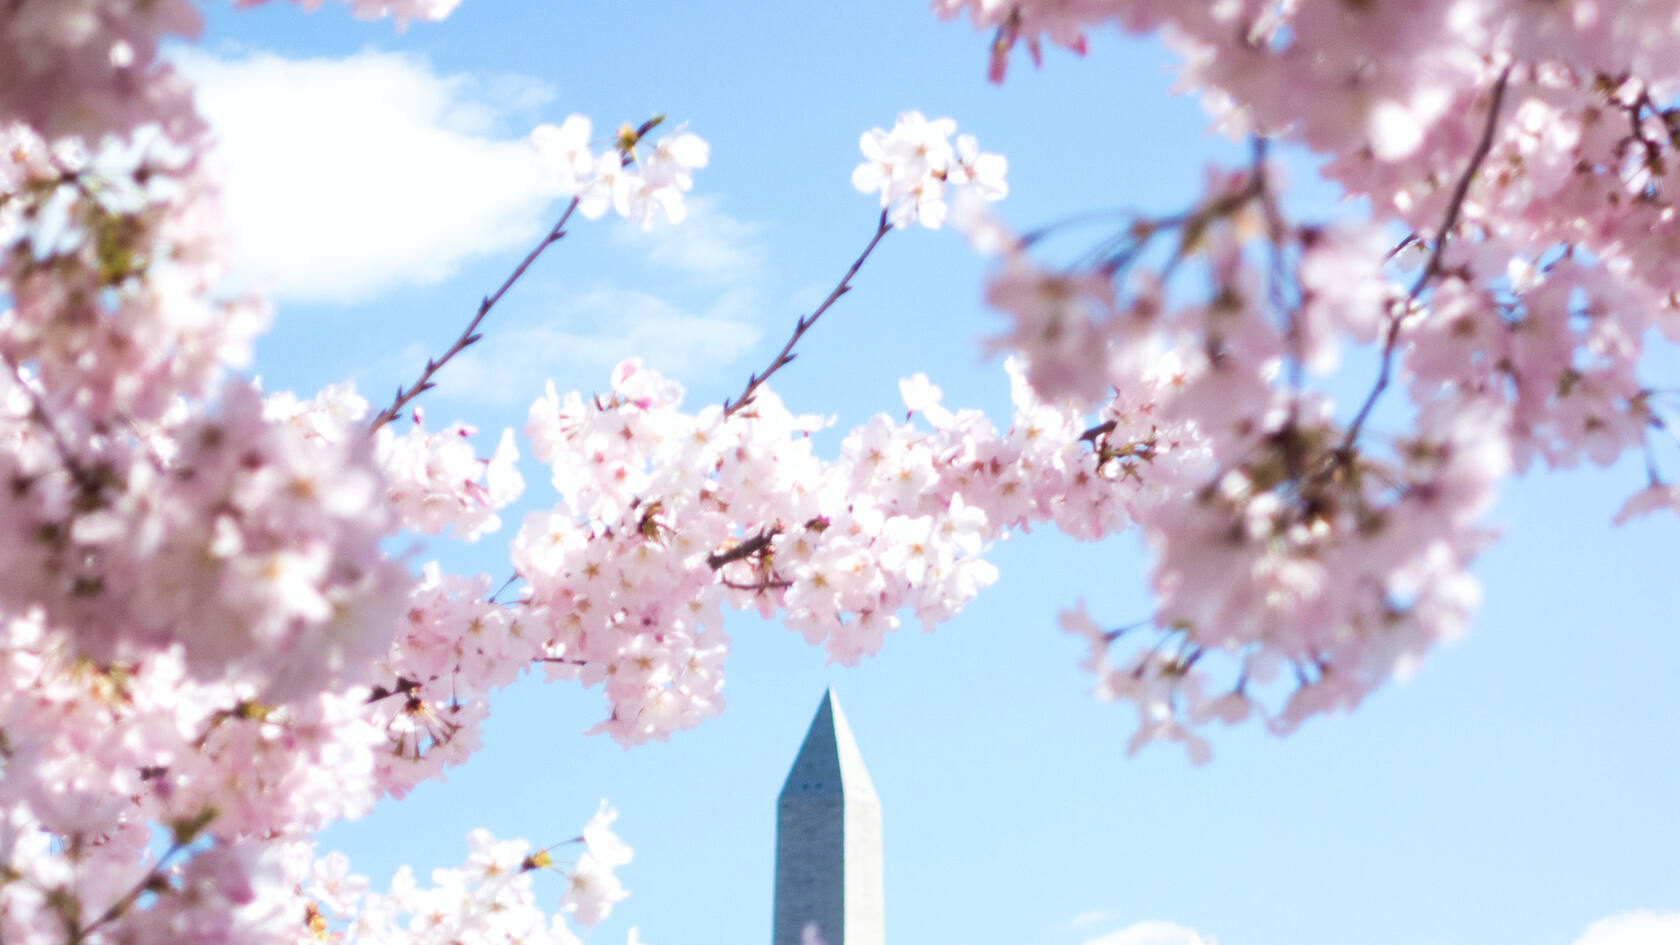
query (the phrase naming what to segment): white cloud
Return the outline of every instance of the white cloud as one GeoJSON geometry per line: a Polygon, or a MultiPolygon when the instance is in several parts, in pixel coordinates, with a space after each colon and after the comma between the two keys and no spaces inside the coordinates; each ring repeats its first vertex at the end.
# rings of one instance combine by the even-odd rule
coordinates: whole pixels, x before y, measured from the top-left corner
{"type": "Polygon", "coordinates": [[[1092,910],[1077,914],[1067,922],[1067,927],[1071,929],[1084,927],[1109,920],[1114,914],[1106,910],[1092,910]]]}
{"type": "Polygon", "coordinates": [[[1611,916],[1594,922],[1575,940],[1574,945],[1673,945],[1680,942],[1680,912],[1658,913],[1647,909],[1611,916]]]}
{"type": "MultiPolygon", "coordinates": [[[[645,364],[680,382],[714,376],[752,346],[761,334],[751,317],[759,307],[757,290],[745,285],[726,292],[698,311],[688,311],[659,296],[603,283],[579,295],[561,295],[559,303],[539,320],[487,326],[483,340],[456,358],[440,376],[439,394],[456,401],[502,406],[527,403],[541,393],[544,381],[551,378],[561,390],[605,390],[612,367],[627,357],[639,356],[645,364]]],[[[415,366],[424,360],[422,355],[410,359],[415,366]]]]}
{"type": "Polygon", "coordinates": [[[288,59],[263,52],[227,60],[197,51],[181,51],[171,57],[199,89],[199,105],[220,138],[219,158],[226,174],[226,206],[239,248],[238,280],[288,299],[351,302],[399,285],[429,285],[449,277],[467,257],[525,246],[537,237],[556,196],[540,175],[535,156],[519,130],[500,138],[497,130],[511,114],[526,111],[552,97],[543,84],[518,77],[500,77],[480,83],[463,76],[440,76],[419,56],[367,51],[341,59],[288,59]]]}
{"type": "Polygon", "coordinates": [[[1086,941],[1082,945],[1218,945],[1212,936],[1204,936],[1190,928],[1162,920],[1146,920],[1086,941]]]}
{"type": "Polygon", "coordinates": [[[765,252],[759,237],[761,226],[742,221],[721,212],[714,198],[701,196],[687,199],[688,218],[679,226],[660,226],[649,230],[628,222],[621,222],[614,230],[614,242],[628,251],[641,255],[655,265],[665,267],[710,284],[731,284],[755,277],[764,266],[765,252]]]}
{"type": "MultiPolygon", "coordinates": [[[[369,51],[339,59],[289,59],[261,51],[222,55],[182,49],[172,59],[199,88],[199,105],[219,137],[218,160],[226,176],[225,204],[238,246],[236,280],[286,300],[352,303],[400,286],[432,285],[449,278],[472,256],[495,255],[512,260],[534,243],[560,209],[553,186],[546,185],[524,132],[554,95],[550,86],[528,77],[441,75],[419,56],[369,51]]],[[[620,222],[608,231],[625,258],[681,290],[670,296],[613,284],[610,276],[586,291],[538,293],[554,300],[546,310],[502,304],[489,320],[483,341],[455,359],[442,376],[442,397],[503,407],[530,400],[551,376],[564,388],[602,389],[614,364],[631,355],[678,379],[715,378],[759,339],[767,256],[757,224],[730,217],[712,199],[697,197],[683,225],[645,230],[620,222]]],[[[428,353],[417,349],[374,368],[366,380],[390,375],[406,385],[428,353]]]]}

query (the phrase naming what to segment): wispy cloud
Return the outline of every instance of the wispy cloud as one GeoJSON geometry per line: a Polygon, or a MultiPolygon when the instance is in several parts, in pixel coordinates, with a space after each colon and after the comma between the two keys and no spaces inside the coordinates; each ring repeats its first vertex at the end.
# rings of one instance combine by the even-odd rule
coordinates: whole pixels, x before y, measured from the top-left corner
{"type": "Polygon", "coordinates": [[[653,265],[672,270],[706,284],[732,284],[756,278],[764,266],[766,254],[760,238],[761,226],[735,218],[723,212],[714,198],[700,196],[687,201],[689,216],[679,227],[662,226],[647,230],[625,221],[614,228],[613,241],[628,251],[640,255],[653,265]]]}
{"type": "MultiPolygon", "coordinates": [[[[220,55],[185,49],[173,58],[199,88],[199,104],[219,137],[218,158],[226,176],[225,202],[240,255],[236,279],[283,300],[353,303],[396,287],[437,284],[478,255],[516,256],[534,242],[558,207],[524,132],[554,95],[549,85],[527,77],[443,75],[415,55],[367,51],[343,58],[290,59],[257,50],[220,55]]],[[[760,225],[731,216],[712,198],[694,197],[683,225],[643,229],[623,222],[609,230],[627,269],[606,273],[591,288],[546,292],[555,302],[542,309],[501,307],[482,341],[450,364],[440,396],[482,405],[507,406],[532,399],[550,376],[564,388],[601,388],[614,364],[631,355],[680,380],[715,376],[757,341],[768,272],[760,225]]],[[[408,382],[427,352],[413,351],[369,370],[364,382],[408,382]]]]}
{"type": "Polygon", "coordinates": [[[1213,936],[1204,936],[1192,929],[1175,923],[1159,920],[1146,920],[1085,941],[1082,945],[1218,945],[1213,936]]]}
{"type": "Polygon", "coordinates": [[[437,74],[423,57],[367,51],[344,58],[289,59],[263,52],[222,59],[200,51],[180,51],[172,58],[199,87],[199,105],[220,138],[219,159],[225,170],[227,210],[238,246],[240,279],[283,299],[352,302],[399,285],[428,285],[446,279],[471,255],[506,251],[533,240],[556,193],[543,180],[533,154],[519,130],[504,130],[508,117],[544,103],[553,93],[540,82],[511,75],[484,80],[437,74]]]}
{"type": "Polygon", "coordinates": [[[1672,945],[1680,941],[1680,912],[1661,913],[1648,910],[1641,910],[1611,916],[1594,922],[1575,940],[1574,945],[1672,945]]]}
{"type": "Polygon", "coordinates": [[[561,295],[553,309],[537,319],[527,318],[487,331],[485,339],[452,362],[440,392],[451,400],[495,406],[509,406],[532,400],[542,389],[544,381],[552,378],[561,389],[605,390],[611,368],[626,357],[639,356],[646,365],[681,381],[709,375],[736,359],[757,341],[761,332],[752,319],[760,307],[757,290],[748,284],[725,291],[703,307],[691,311],[646,291],[602,284],[576,295],[561,295]]]}

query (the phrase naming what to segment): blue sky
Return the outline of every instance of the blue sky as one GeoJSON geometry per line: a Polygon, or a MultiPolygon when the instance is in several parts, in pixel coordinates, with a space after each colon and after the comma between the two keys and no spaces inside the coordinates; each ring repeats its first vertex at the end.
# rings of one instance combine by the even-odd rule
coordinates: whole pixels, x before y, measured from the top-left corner
{"type": "MultiPolygon", "coordinates": [[[[473,826],[547,843],[568,838],[607,796],[637,857],[623,875],[634,894],[590,940],[619,942],[631,924],[653,945],[735,945],[769,939],[774,797],[825,685],[836,686],[884,802],[888,937],[921,945],[1193,945],[1196,933],[1227,945],[1645,945],[1659,938],[1582,938],[1590,923],[1636,910],[1680,911],[1680,708],[1672,517],[1611,529],[1608,520],[1642,474],[1635,465],[1517,481],[1493,516],[1506,536],[1480,563],[1487,601],[1470,634],[1352,716],[1314,722],[1286,740],[1249,728],[1216,735],[1214,761],[1198,768],[1167,747],[1126,758],[1129,712],[1086,697],[1078,642],[1055,630],[1055,612],[1081,599],[1115,623],[1148,614],[1143,555],[1132,537],[1083,546],[1044,531],[996,547],[1002,578],[959,618],[927,635],[911,624],[861,667],[840,669],[774,622],[732,618],[727,712],[696,730],[633,752],[582,734],[603,712],[598,692],[524,682],[503,693],[475,761],[323,839],[382,884],[396,865],[453,866],[473,826]]],[[[1019,61],[1002,88],[984,82],[986,36],[936,20],[917,2],[556,5],[535,0],[468,0],[450,21],[397,33],[330,8],[306,17],[289,4],[210,12],[205,45],[177,56],[201,82],[226,143],[234,224],[246,247],[240,276],[275,291],[278,317],[255,366],[271,387],[304,390],[351,378],[377,403],[443,348],[559,207],[531,171],[523,137],[532,125],[581,111],[606,128],[663,111],[712,142],[689,225],[648,235],[609,221],[576,226],[492,315],[484,344],[445,371],[424,404],[434,426],[462,417],[487,431],[517,425],[549,376],[563,389],[601,390],[616,360],[634,354],[683,381],[696,405],[732,395],[830,286],[871,233],[877,208],[848,184],[859,133],[909,108],[950,116],[1012,162],[1004,217],[1025,228],[1091,207],[1169,210],[1192,200],[1206,165],[1240,158],[1241,145],[1211,137],[1193,99],[1169,96],[1171,57],[1153,45],[1105,35],[1085,60],[1053,52],[1040,72],[1019,61]]],[[[987,407],[1001,418],[1008,384],[979,341],[998,324],[978,302],[985,267],[953,233],[894,232],[776,385],[795,410],[833,414],[841,431],[898,405],[897,378],[926,371],[954,405],[987,407]]],[[[459,568],[506,574],[505,543],[431,544],[424,551],[459,568]]],[[[1292,206],[1310,216],[1350,213],[1295,155],[1292,206]]],[[[530,469],[528,509],[546,500],[545,477],[530,469]]]]}

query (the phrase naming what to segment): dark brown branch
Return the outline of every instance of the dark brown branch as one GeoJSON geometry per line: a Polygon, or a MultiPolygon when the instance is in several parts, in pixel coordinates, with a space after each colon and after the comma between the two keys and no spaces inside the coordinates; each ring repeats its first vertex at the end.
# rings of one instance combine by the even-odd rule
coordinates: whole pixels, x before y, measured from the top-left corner
{"type": "Polygon", "coordinates": [[[766,580],[750,584],[743,584],[725,580],[720,583],[731,589],[756,592],[784,589],[791,587],[793,582],[789,580],[773,579],[766,580]]]}
{"type": "Polygon", "coordinates": [[[159,892],[168,887],[163,868],[174,856],[187,848],[192,838],[184,839],[178,838],[164,851],[153,868],[122,896],[108,907],[103,913],[86,925],[70,930],[69,941],[73,945],[79,945],[98,929],[121,916],[147,892],[159,892]]]}
{"type": "Polygon", "coordinates": [[[80,463],[67,441],[48,411],[43,394],[27,381],[20,366],[7,357],[5,362],[19,386],[30,399],[31,407],[31,417],[46,434],[66,471],[77,485],[82,501],[93,502],[103,491],[104,479],[80,463]]]}
{"type": "Polygon", "coordinates": [[[1385,334],[1378,378],[1352,421],[1338,451],[1344,457],[1349,455],[1363,425],[1381,395],[1390,384],[1394,357],[1404,317],[1431,281],[1443,272],[1442,258],[1451,233],[1456,226],[1471,184],[1491,149],[1512,67],[1507,64],[1493,87],[1487,115],[1480,139],[1465,170],[1456,183],[1444,218],[1425,266],[1398,311],[1393,314],[1385,334]]]}
{"type": "Polygon", "coordinates": [[[892,229],[887,212],[883,210],[872,238],[825,300],[809,315],[798,318],[794,331],[784,346],[763,372],[750,375],[749,380],[742,392],[732,401],[726,400],[724,404],[725,416],[731,416],[749,404],[758,388],[780,369],[793,361],[796,356],[793,350],[798,341],[839,298],[851,289],[850,283],[882,238],[892,229]]]}
{"type": "Polygon", "coordinates": [[[377,416],[370,425],[370,433],[395,419],[410,402],[435,386],[433,376],[455,356],[482,338],[477,329],[491,309],[522,276],[546,248],[565,236],[564,228],[579,204],[579,199],[574,196],[554,226],[524,258],[495,292],[483,299],[476,313],[456,340],[440,357],[428,359],[419,377],[413,385],[406,389],[399,387],[392,404],[377,416]]]}
{"type": "Polygon", "coordinates": [[[1304,357],[1303,353],[1304,337],[1294,309],[1285,299],[1286,266],[1283,247],[1288,228],[1271,187],[1268,175],[1268,138],[1263,135],[1254,135],[1251,140],[1252,180],[1267,230],[1269,263],[1267,276],[1268,302],[1283,323],[1285,338],[1289,347],[1288,372],[1292,392],[1291,415],[1297,410],[1296,402],[1303,384],[1304,357]]]}
{"type": "Polygon", "coordinates": [[[1465,170],[1458,180],[1450,200],[1447,211],[1424,270],[1409,292],[1408,298],[1415,301],[1430,280],[1442,272],[1442,258],[1451,233],[1456,226],[1470,187],[1483,162],[1490,153],[1512,67],[1507,65],[1494,85],[1482,134],[1465,170]]]}
{"type": "Polygon", "coordinates": [[[1663,149],[1661,144],[1646,137],[1642,125],[1647,110],[1662,123],[1669,132],[1670,140],[1674,140],[1672,127],[1646,89],[1631,105],[1623,106],[1631,126],[1630,144],[1636,143],[1642,147],[1644,154],[1642,164],[1647,173],[1647,181],[1642,189],[1647,196],[1656,196],[1655,190],[1663,175],[1663,149]]]}
{"type": "MultiPolygon", "coordinates": [[[[391,688],[387,689],[384,685],[375,686],[365,700],[365,704],[371,704],[396,695],[410,697],[421,688],[422,683],[418,681],[399,676],[391,688]]],[[[438,677],[433,677],[430,681],[434,680],[438,677]]]]}
{"type": "Polygon", "coordinates": [[[748,558],[767,549],[773,539],[780,531],[776,527],[762,531],[758,534],[723,552],[715,552],[707,556],[707,563],[715,571],[730,563],[748,558]]]}
{"type": "Polygon", "coordinates": [[[1078,438],[1079,441],[1092,442],[1114,431],[1117,425],[1115,420],[1111,419],[1091,427],[1083,432],[1078,438]]]}

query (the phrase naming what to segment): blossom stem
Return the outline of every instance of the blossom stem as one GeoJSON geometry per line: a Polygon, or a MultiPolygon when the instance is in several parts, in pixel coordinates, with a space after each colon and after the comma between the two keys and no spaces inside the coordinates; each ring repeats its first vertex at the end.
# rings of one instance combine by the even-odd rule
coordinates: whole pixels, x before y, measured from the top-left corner
{"type": "Polygon", "coordinates": [[[508,577],[486,600],[491,604],[497,603],[497,598],[516,582],[520,577],[517,571],[508,577]]]}
{"type": "Polygon", "coordinates": [[[29,398],[31,407],[30,414],[38,426],[46,433],[66,471],[79,489],[83,499],[90,500],[99,496],[103,489],[100,477],[81,464],[49,412],[42,392],[28,382],[20,366],[7,357],[5,362],[17,384],[29,398]]]}
{"type": "Polygon", "coordinates": [[[1424,268],[1410,290],[1401,310],[1392,316],[1385,334],[1378,377],[1348,428],[1339,450],[1343,456],[1350,454],[1363,425],[1381,395],[1391,383],[1393,360],[1406,310],[1416,302],[1430,282],[1443,272],[1442,258],[1451,233],[1456,226],[1471,184],[1491,149],[1512,67],[1507,65],[1493,86],[1486,120],[1478,143],[1465,170],[1457,181],[1445,215],[1424,268]]]}
{"type": "MultiPolygon", "coordinates": [[[[1641,442],[1649,486],[1656,487],[1663,485],[1659,470],[1655,453],[1648,433],[1642,433],[1641,442]]],[[[1661,427],[1661,423],[1652,423],[1656,426],[1661,427]]]]}
{"type": "Polygon", "coordinates": [[[1303,336],[1293,308],[1285,298],[1286,268],[1283,245],[1288,228],[1271,187],[1267,169],[1269,139],[1262,134],[1251,137],[1251,178],[1267,229],[1269,265],[1267,279],[1269,303],[1282,322],[1286,340],[1289,347],[1288,369],[1290,388],[1293,394],[1291,412],[1303,386],[1303,336]]]}
{"type": "Polygon", "coordinates": [[[156,891],[155,886],[163,877],[163,870],[168,861],[187,848],[188,844],[176,841],[159,858],[156,865],[126,893],[87,925],[73,930],[69,937],[69,943],[80,943],[100,927],[120,917],[148,891],[156,891]]]}
{"type": "Polygon", "coordinates": [[[762,373],[752,374],[742,392],[733,400],[724,402],[725,417],[732,416],[751,402],[758,388],[780,369],[796,358],[793,349],[800,339],[839,298],[851,289],[850,282],[885,235],[892,229],[887,211],[883,209],[874,234],[866,246],[824,301],[809,315],[800,317],[791,336],[781,350],[762,373]]]}
{"type": "Polygon", "coordinates": [[[779,528],[771,528],[763,531],[728,550],[707,555],[707,564],[715,571],[732,562],[745,559],[761,552],[768,548],[772,540],[779,532],[779,528]]]}
{"type": "Polygon", "coordinates": [[[477,329],[492,308],[546,249],[565,235],[565,227],[581,201],[574,196],[554,226],[530,251],[494,293],[483,298],[476,313],[452,345],[438,358],[429,358],[417,381],[407,389],[399,387],[392,404],[374,418],[369,431],[375,431],[396,418],[408,403],[435,386],[434,375],[455,356],[482,338],[477,329]]]}
{"type": "Polygon", "coordinates": [[[770,590],[786,589],[792,586],[793,581],[782,579],[767,579],[756,583],[748,584],[738,583],[726,580],[720,582],[726,587],[736,590],[756,592],[762,592],[770,590]]]}
{"type": "Polygon", "coordinates": [[[1114,431],[1117,426],[1116,420],[1110,419],[1087,429],[1078,437],[1078,441],[1089,442],[1094,442],[1098,439],[1114,431]]]}

